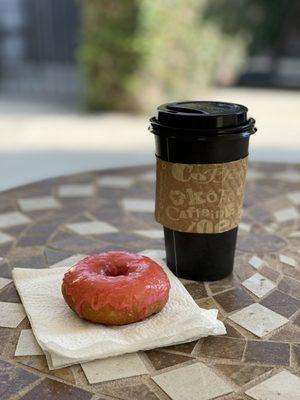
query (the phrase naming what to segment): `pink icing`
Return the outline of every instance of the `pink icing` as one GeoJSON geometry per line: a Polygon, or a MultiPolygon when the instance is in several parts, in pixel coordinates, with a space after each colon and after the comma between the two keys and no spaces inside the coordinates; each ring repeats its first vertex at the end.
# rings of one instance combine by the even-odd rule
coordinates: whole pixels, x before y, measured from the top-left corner
{"type": "Polygon", "coordinates": [[[65,273],[62,286],[67,296],[71,297],[75,303],[75,309],[79,316],[82,316],[81,308],[83,304],[88,304],[95,311],[99,310],[106,305],[111,305],[114,309],[129,312],[134,306],[138,308],[138,311],[142,316],[147,314],[147,310],[150,305],[164,299],[168,295],[170,288],[170,283],[167,276],[161,266],[148,257],[126,252],[115,252],[111,252],[101,253],[90,256],[80,261],[65,273]]]}

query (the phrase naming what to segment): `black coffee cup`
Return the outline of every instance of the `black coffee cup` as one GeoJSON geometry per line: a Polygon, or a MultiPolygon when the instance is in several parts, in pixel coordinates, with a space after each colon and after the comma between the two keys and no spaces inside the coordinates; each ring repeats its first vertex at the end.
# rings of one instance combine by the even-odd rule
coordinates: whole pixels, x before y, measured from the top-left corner
{"type": "MultiPolygon", "coordinates": [[[[223,164],[245,159],[248,155],[249,136],[256,132],[255,120],[247,117],[248,109],[244,106],[232,103],[197,101],[186,102],[170,103],[159,106],[157,110],[157,116],[150,119],[150,130],[155,136],[156,156],[159,161],[165,161],[169,163],[192,164],[223,164]]],[[[167,265],[177,276],[187,279],[202,281],[212,281],[224,278],[232,272],[233,268],[238,226],[220,233],[200,233],[181,231],[164,226],[165,245],[166,249],[167,265]]]]}

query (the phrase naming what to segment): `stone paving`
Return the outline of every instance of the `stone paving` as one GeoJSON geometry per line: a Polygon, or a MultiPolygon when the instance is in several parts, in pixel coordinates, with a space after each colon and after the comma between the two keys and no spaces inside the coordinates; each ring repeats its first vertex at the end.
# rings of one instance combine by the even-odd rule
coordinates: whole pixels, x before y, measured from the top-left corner
{"type": "Polygon", "coordinates": [[[195,342],[172,346],[50,371],[32,332],[31,328],[11,279],[11,268],[44,268],[71,265],[88,254],[112,249],[133,251],[156,250],[164,257],[164,247],[161,227],[153,220],[154,177],[153,167],[123,168],[109,171],[91,172],[48,180],[0,193],[0,240],[0,290],[0,400],[71,399],[93,400],[100,399],[146,400],[209,400],[213,399],[298,400],[300,391],[300,248],[300,165],[290,164],[250,163],[242,225],[239,235],[233,275],[225,279],[209,283],[183,280],[184,285],[201,308],[218,308],[219,317],[226,325],[227,335],[203,338],[195,342]]]}

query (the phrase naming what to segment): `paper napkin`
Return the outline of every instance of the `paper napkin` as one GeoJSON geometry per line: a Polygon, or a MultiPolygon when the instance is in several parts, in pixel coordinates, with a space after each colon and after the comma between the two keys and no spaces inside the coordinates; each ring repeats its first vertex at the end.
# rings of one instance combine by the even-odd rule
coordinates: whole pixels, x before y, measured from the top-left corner
{"type": "Polygon", "coordinates": [[[46,356],[49,369],[55,369],[75,364],[128,353],[192,341],[204,336],[225,334],[226,330],[222,322],[217,319],[217,310],[206,310],[199,308],[182,284],[164,264],[159,260],[166,272],[171,282],[170,296],[167,304],[161,312],[141,322],[122,326],[111,327],[90,323],[79,318],[66,304],[61,293],[61,286],[63,275],[69,269],[63,267],[48,269],[28,269],[14,268],[13,273],[14,281],[29,319],[35,336],[46,356]]]}

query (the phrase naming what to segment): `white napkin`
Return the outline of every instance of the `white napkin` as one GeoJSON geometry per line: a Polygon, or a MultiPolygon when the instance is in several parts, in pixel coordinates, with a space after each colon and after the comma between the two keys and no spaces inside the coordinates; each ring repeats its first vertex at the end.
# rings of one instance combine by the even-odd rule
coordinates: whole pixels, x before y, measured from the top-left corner
{"type": "Polygon", "coordinates": [[[13,275],[15,284],[21,298],[36,338],[47,358],[49,369],[56,369],[81,362],[85,362],[117,355],[192,341],[204,336],[225,334],[226,330],[223,323],[217,319],[217,310],[207,310],[199,308],[182,284],[160,259],[159,263],[163,266],[171,282],[170,296],[167,304],[161,312],[141,322],[128,325],[111,327],[90,323],[79,318],[66,304],[61,293],[61,284],[64,273],[69,269],[64,267],[48,269],[28,269],[14,268],[13,275]]]}

